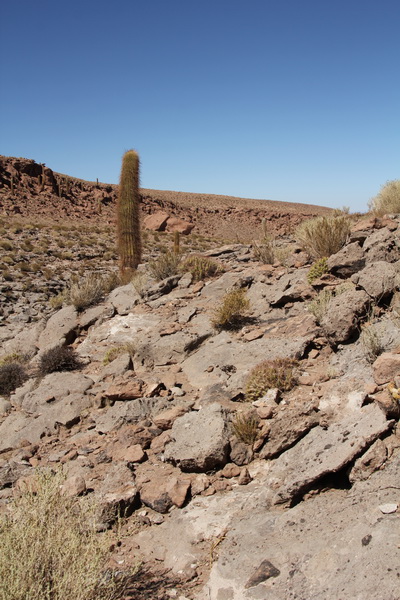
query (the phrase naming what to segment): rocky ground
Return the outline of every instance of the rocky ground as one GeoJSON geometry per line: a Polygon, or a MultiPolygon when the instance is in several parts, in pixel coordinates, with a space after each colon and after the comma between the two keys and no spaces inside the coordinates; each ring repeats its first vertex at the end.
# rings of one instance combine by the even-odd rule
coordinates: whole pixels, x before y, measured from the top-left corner
{"type": "MultiPolygon", "coordinates": [[[[141,562],[131,598],[217,600],[271,599],[276,600],[399,600],[399,500],[400,438],[398,432],[400,373],[399,242],[400,218],[365,218],[354,224],[346,246],[328,260],[328,272],[309,283],[310,259],[292,242],[273,266],[257,261],[250,243],[221,244],[203,239],[202,255],[218,262],[220,271],[199,281],[187,270],[157,282],[149,272],[148,257],[157,255],[158,236],[172,243],[167,234],[149,233],[148,253],[134,284],[119,285],[98,304],[79,311],[69,303],[53,309],[47,301],[69,282],[60,276],[72,263],[57,256],[51,261],[55,240],[49,235],[49,269],[62,269],[52,278],[54,290],[46,289],[30,303],[32,290],[18,288],[23,282],[13,261],[10,281],[2,281],[2,298],[7,298],[6,284],[16,299],[3,302],[0,360],[26,356],[27,380],[0,403],[0,509],[6,510],[12,497],[39,467],[61,468],[65,474],[64,493],[99,500],[99,530],[112,526],[118,511],[125,516],[119,523],[119,543],[110,549],[110,564],[120,570],[141,562]],[[296,360],[294,387],[279,384],[253,401],[245,385],[252,370],[264,360],[296,360]],[[229,329],[217,328],[213,322],[228,290],[243,290],[250,304],[245,316],[229,329]],[[80,368],[37,376],[42,358],[49,349],[66,346],[74,350],[81,363],[80,368]]],[[[40,258],[37,247],[47,229],[19,229],[11,233],[15,251],[20,252],[21,235],[34,236],[25,261],[30,265],[40,258]]],[[[62,236],[75,244],[71,229],[62,236]]],[[[44,280],[39,269],[31,282],[44,280]]],[[[98,264],[100,255],[85,259],[98,264]]],[[[115,258],[110,257],[110,271],[115,267],[115,258]]],[[[79,244],[68,249],[76,255],[79,244]]]]}

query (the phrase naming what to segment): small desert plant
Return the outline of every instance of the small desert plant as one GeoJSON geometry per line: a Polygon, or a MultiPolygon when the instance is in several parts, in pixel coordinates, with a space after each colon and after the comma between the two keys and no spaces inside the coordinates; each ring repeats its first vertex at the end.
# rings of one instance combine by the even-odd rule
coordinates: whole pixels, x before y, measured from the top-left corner
{"type": "Polygon", "coordinates": [[[360,339],[365,351],[366,356],[370,363],[374,362],[377,357],[385,351],[385,347],[383,343],[382,339],[375,325],[370,322],[368,322],[363,325],[361,332],[360,339]]]}
{"type": "Polygon", "coordinates": [[[19,361],[11,361],[9,362],[4,362],[0,367],[0,395],[8,396],[16,389],[20,386],[26,381],[28,377],[24,367],[19,361]]]}
{"type": "Polygon", "coordinates": [[[64,291],[58,293],[57,295],[50,297],[49,302],[51,308],[59,310],[63,305],[64,303],[67,299],[67,294],[66,290],[62,290],[64,291]]]}
{"type": "Polygon", "coordinates": [[[18,352],[13,352],[8,354],[1,356],[0,361],[0,366],[2,366],[6,364],[15,363],[23,363],[27,361],[28,359],[27,355],[24,355],[18,352]]]}
{"type": "Polygon", "coordinates": [[[327,259],[326,257],[323,257],[313,263],[307,275],[307,280],[311,285],[315,280],[320,278],[324,274],[328,272],[327,259]]]}
{"type": "Polygon", "coordinates": [[[102,300],[105,294],[104,285],[104,281],[102,277],[95,274],[91,274],[78,283],[73,283],[67,293],[68,301],[75,306],[78,311],[83,310],[88,307],[96,304],[102,300]]]}
{"type": "Polygon", "coordinates": [[[1,240],[0,243],[0,248],[2,248],[4,250],[9,251],[13,250],[14,246],[10,241],[6,240],[1,240]]]}
{"type": "Polygon", "coordinates": [[[244,289],[235,289],[225,294],[225,295],[222,299],[221,305],[216,308],[211,321],[213,326],[218,329],[233,329],[241,325],[246,316],[250,306],[249,300],[244,289]]]}
{"type": "Polygon", "coordinates": [[[187,258],[182,264],[181,269],[184,273],[188,271],[192,274],[194,281],[200,281],[208,277],[212,277],[212,276],[222,272],[221,266],[215,261],[210,258],[204,256],[198,255],[192,255],[187,258]]]}
{"type": "Polygon", "coordinates": [[[369,207],[376,215],[381,216],[385,214],[396,214],[400,213],[400,180],[391,180],[382,186],[380,191],[369,203],[369,207]]]}
{"type": "Polygon", "coordinates": [[[168,251],[160,254],[160,256],[156,260],[149,262],[149,270],[151,274],[156,280],[160,281],[168,277],[178,274],[181,261],[181,257],[177,254],[173,252],[168,251]]]}
{"type": "Polygon", "coordinates": [[[135,275],[132,277],[131,282],[132,285],[138,294],[142,297],[144,297],[148,288],[149,278],[150,277],[146,274],[138,271],[136,271],[135,275]]]}
{"type": "Polygon", "coordinates": [[[319,258],[328,257],[337,252],[342,248],[345,243],[350,231],[350,220],[348,215],[342,213],[329,216],[322,216],[305,221],[296,229],[295,236],[297,240],[306,252],[315,258],[319,258]]]}
{"type": "Polygon", "coordinates": [[[264,238],[260,243],[253,242],[253,250],[254,258],[259,261],[265,264],[272,264],[276,261],[275,249],[276,251],[274,238],[266,234],[264,238]]]}
{"type": "Polygon", "coordinates": [[[52,347],[41,355],[39,363],[39,371],[41,376],[54,372],[75,370],[81,366],[81,362],[78,356],[74,350],[67,346],[63,346],[59,347],[52,347]]]}
{"type": "Polygon", "coordinates": [[[100,534],[96,532],[96,506],[62,494],[62,484],[64,479],[61,474],[41,471],[37,473],[35,479],[26,485],[20,496],[13,499],[6,514],[0,516],[0,600],[65,600],[69,598],[76,600],[116,600],[124,596],[128,582],[134,573],[116,575],[111,569],[106,570],[110,541],[108,534],[100,534]]]}
{"type": "Polygon", "coordinates": [[[128,343],[126,344],[112,347],[107,350],[104,356],[103,360],[103,364],[106,365],[110,363],[116,359],[116,358],[122,354],[127,353],[132,357],[134,356],[136,350],[133,343],[128,343]]]}
{"type": "Polygon", "coordinates": [[[296,383],[295,371],[297,364],[297,360],[286,358],[280,358],[276,359],[263,361],[252,369],[247,379],[245,389],[245,396],[246,400],[251,402],[261,397],[267,393],[269,389],[277,388],[281,391],[288,391],[293,388],[296,383]]]}
{"type": "Polygon", "coordinates": [[[314,316],[318,324],[320,324],[327,311],[329,303],[333,297],[333,293],[330,289],[324,288],[308,305],[308,309],[314,316]]]}
{"type": "Polygon", "coordinates": [[[139,213],[140,194],[139,191],[139,157],[136,151],[130,150],[123,155],[117,204],[117,227],[118,249],[120,260],[120,269],[122,273],[126,269],[133,270],[137,269],[141,259],[142,248],[141,243],[139,213]]]}
{"type": "Polygon", "coordinates": [[[238,439],[246,444],[253,444],[256,440],[258,436],[259,430],[259,420],[254,414],[250,413],[237,413],[232,421],[232,426],[234,433],[238,439]]]}

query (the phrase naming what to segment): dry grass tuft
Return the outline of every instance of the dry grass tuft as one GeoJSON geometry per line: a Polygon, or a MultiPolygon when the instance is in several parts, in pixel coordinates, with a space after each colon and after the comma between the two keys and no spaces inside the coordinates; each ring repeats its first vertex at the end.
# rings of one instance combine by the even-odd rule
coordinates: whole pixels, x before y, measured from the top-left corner
{"type": "Polygon", "coordinates": [[[246,291],[243,289],[234,289],[226,294],[222,299],[222,303],[219,307],[215,309],[214,314],[211,321],[213,326],[218,329],[234,329],[241,326],[247,315],[250,305],[249,299],[246,296],[246,291]]]}
{"type": "Polygon", "coordinates": [[[236,414],[232,422],[232,426],[234,433],[238,439],[246,444],[252,445],[258,437],[259,431],[259,419],[252,413],[236,413],[236,414]]]}
{"type": "Polygon", "coordinates": [[[223,270],[222,266],[215,261],[210,258],[204,256],[198,255],[192,255],[187,258],[183,263],[180,269],[184,272],[189,272],[192,274],[194,281],[200,281],[208,277],[211,277],[222,272],[223,270]]]}
{"type": "Polygon", "coordinates": [[[245,390],[245,396],[246,400],[251,402],[261,397],[267,393],[269,389],[277,388],[281,391],[288,391],[293,388],[296,383],[295,369],[298,364],[296,360],[287,358],[280,358],[276,359],[263,361],[252,369],[247,379],[245,390]]]}
{"type": "Polygon", "coordinates": [[[160,254],[159,258],[149,263],[149,270],[152,276],[158,281],[162,281],[162,280],[179,273],[181,261],[181,257],[177,254],[173,252],[168,251],[160,254]]]}

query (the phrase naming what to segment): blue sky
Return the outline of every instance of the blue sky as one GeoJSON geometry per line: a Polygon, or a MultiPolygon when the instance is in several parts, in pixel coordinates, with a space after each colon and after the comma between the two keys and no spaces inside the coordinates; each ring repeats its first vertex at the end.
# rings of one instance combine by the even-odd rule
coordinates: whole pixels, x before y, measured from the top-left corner
{"type": "Polygon", "coordinates": [[[141,181],[142,187],[317,204],[335,207],[349,206],[352,211],[367,211],[367,202],[387,180],[400,178],[400,79],[398,71],[400,3],[396,0],[246,0],[201,0],[79,0],[23,0],[3,2],[0,13],[0,61],[2,85],[0,97],[0,154],[32,158],[60,172],[91,180],[118,183],[122,152],[134,147],[141,156],[141,181]]]}

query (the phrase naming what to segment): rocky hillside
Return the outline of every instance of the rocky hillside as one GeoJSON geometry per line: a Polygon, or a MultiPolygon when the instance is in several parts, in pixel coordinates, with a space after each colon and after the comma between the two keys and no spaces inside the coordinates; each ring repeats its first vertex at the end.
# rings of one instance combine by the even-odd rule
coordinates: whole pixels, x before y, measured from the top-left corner
{"type": "MultiPolygon", "coordinates": [[[[28,159],[0,156],[0,215],[6,216],[19,215],[32,219],[40,218],[60,222],[67,220],[82,222],[89,221],[93,225],[106,225],[114,222],[115,204],[118,186],[109,184],[89,182],[53,172],[50,168],[28,159]]],[[[222,196],[142,189],[141,193],[142,203],[141,207],[143,217],[162,211],[172,218],[178,218],[191,223],[196,234],[241,241],[253,240],[255,229],[260,226],[263,219],[267,220],[269,233],[281,235],[288,233],[305,218],[328,213],[331,209],[317,206],[265,200],[254,200],[222,196]]],[[[159,227],[165,229],[165,220],[159,227]]]]}
{"type": "Polygon", "coordinates": [[[23,307],[1,322],[2,369],[12,363],[22,376],[14,391],[0,399],[0,506],[3,510],[38,468],[61,468],[65,474],[64,494],[98,499],[102,509],[98,517],[98,530],[111,526],[119,509],[124,515],[119,544],[110,548],[110,565],[122,570],[140,561],[142,566],[132,598],[196,600],[247,600],[266,597],[276,600],[397,600],[399,596],[399,501],[400,439],[398,432],[400,385],[399,218],[366,218],[354,225],[346,246],[328,260],[328,271],[310,282],[308,257],[294,244],[286,257],[270,266],[257,261],[250,244],[231,244],[204,250],[203,256],[219,264],[212,277],[188,265],[176,274],[156,282],[145,262],[133,283],[117,287],[98,304],[79,310],[70,303],[42,317],[38,305],[35,319],[25,320],[23,307]],[[225,295],[233,289],[242,306],[226,321],[225,295]],[[61,362],[55,354],[60,348],[68,351],[61,362]]]}

